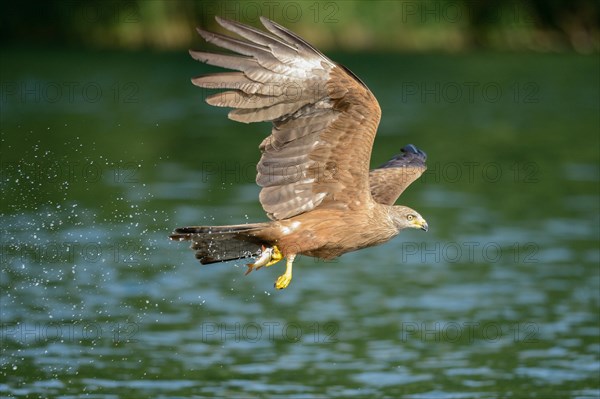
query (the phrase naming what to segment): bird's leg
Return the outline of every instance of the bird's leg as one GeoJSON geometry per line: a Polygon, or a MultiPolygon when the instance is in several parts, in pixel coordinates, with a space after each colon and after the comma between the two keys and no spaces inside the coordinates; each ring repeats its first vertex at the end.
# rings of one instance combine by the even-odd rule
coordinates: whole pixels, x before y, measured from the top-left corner
{"type": "Polygon", "coordinates": [[[247,264],[248,269],[245,274],[246,275],[254,270],[257,270],[264,266],[270,266],[276,263],[283,258],[283,256],[277,246],[269,247],[262,246],[261,253],[260,257],[253,263],[247,264]]]}
{"type": "Polygon", "coordinates": [[[286,265],[286,269],[284,274],[278,277],[277,281],[275,283],[275,288],[280,289],[284,289],[288,286],[291,281],[292,277],[292,266],[296,255],[294,254],[290,254],[287,258],[286,265]]]}

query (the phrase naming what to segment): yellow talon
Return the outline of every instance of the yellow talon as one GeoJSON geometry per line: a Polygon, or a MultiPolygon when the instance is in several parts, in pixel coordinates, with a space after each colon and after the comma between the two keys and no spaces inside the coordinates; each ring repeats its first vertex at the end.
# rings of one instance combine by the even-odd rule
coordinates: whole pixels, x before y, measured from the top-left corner
{"type": "Polygon", "coordinates": [[[278,289],[284,289],[288,286],[291,281],[291,275],[284,274],[280,276],[279,276],[276,282],[275,283],[275,288],[278,289]]]}
{"type": "Polygon", "coordinates": [[[272,248],[271,259],[264,265],[267,267],[272,265],[278,262],[282,259],[283,259],[283,256],[279,249],[275,244],[272,248]]]}
{"type": "Polygon", "coordinates": [[[279,276],[274,285],[276,289],[285,289],[290,284],[292,277],[292,265],[295,258],[295,254],[292,254],[288,256],[286,263],[286,270],[284,274],[280,276],[279,276]]]}

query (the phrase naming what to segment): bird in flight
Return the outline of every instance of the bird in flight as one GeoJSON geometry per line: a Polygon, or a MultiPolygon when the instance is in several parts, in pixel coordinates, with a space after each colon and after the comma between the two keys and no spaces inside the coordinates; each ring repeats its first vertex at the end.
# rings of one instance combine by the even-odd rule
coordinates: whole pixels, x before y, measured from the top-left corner
{"type": "Polygon", "coordinates": [[[241,39],[197,29],[206,41],[237,54],[218,54],[209,52],[189,51],[197,61],[235,71],[210,74],[192,79],[193,84],[202,88],[228,89],[209,96],[206,100],[209,105],[234,108],[228,114],[229,119],[246,123],[267,121],[272,123],[271,134],[258,146],[262,154],[257,166],[256,182],[261,188],[259,200],[270,221],[226,226],[197,226],[176,228],[170,239],[180,241],[190,241],[197,259],[204,264],[254,257],[254,262],[248,264],[248,273],[286,258],[286,271],[274,282],[277,289],[286,289],[292,278],[292,266],[297,254],[324,259],[332,259],[346,253],[386,242],[407,228],[429,229],[425,219],[412,208],[393,204],[402,192],[425,171],[426,154],[413,145],[404,146],[400,153],[379,168],[370,170],[371,150],[381,114],[378,102],[366,85],[348,69],[332,61],[296,34],[264,17],[259,18],[267,31],[217,17],[217,22],[224,28],[238,35],[241,39]]]}

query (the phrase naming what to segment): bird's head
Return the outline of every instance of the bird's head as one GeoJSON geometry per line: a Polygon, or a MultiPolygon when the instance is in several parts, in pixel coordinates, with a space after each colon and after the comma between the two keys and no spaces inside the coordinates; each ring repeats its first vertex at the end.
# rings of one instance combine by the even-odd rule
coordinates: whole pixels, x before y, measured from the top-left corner
{"type": "Polygon", "coordinates": [[[396,227],[399,231],[406,228],[417,228],[428,232],[428,225],[424,218],[420,214],[414,210],[408,207],[402,206],[392,206],[390,214],[392,219],[396,227]]]}

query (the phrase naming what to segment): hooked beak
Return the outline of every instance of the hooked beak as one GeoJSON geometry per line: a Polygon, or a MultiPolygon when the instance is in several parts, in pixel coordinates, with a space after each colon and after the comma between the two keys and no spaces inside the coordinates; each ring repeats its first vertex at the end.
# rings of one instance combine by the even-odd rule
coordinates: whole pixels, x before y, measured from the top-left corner
{"type": "Polygon", "coordinates": [[[419,228],[424,231],[427,232],[428,230],[428,226],[427,222],[423,219],[418,219],[413,222],[415,228],[419,228]]]}

